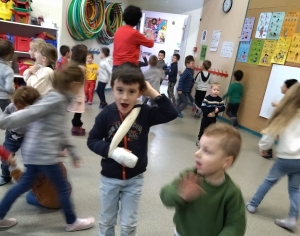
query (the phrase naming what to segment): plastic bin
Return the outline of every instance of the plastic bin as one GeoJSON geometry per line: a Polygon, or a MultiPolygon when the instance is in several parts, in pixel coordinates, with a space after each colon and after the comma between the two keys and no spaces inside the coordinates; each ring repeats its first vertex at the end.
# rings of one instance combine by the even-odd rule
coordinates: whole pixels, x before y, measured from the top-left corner
{"type": "Polygon", "coordinates": [[[57,40],[45,40],[45,42],[50,44],[54,46],[56,49],[57,47],[57,40]]]}
{"type": "Polygon", "coordinates": [[[29,68],[29,67],[34,65],[34,61],[32,59],[28,58],[18,58],[18,63],[19,71],[20,75],[23,75],[25,70],[29,68]]]}
{"type": "Polygon", "coordinates": [[[30,45],[31,39],[26,37],[23,37],[15,36],[14,43],[15,50],[18,51],[26,52],[30,50],[30,45]]]}

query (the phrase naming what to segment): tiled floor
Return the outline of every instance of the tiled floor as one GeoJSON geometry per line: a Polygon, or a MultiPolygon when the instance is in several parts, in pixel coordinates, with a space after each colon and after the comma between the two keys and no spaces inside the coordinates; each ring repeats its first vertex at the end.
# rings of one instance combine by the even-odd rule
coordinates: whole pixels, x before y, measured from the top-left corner
{"type": "MultiPolygon", "coordinates": [[[[170,123],[153,127],[149,134],[149,162],[148,169],[145,175],[145,183],[140,208],[138,232],[140,236],[164,236],[173,235],[174,227],[172,221],[173,210],[165,208],[160,201],[159,192],[161,187],[172,180],[181,171],[194,165],[193,156],[196,149],[195,141],[199,127],[200,120],[194,118],[189,110],[186,110],[184,119],[179,118],[170,123]]],[[[99,221],[99,185],[100,157],[89,151],[86,145],[86,137],[72,137],[73,141],[78,145],[78,151],[85,162],[79,170],[71,167],[69,158],[64,159],[67,166],[69,179],[72,183],[73,189],[72,197],[79,217],[93,216],[99,221]]],[[[28,205],[25,201],[25,197],[21,196],[13,206],[7,217],[16,217],[20,223],[11,229],[0,232],[0,236],[11,236],[20,235],[24,236],[69,235],[64,229],[65,223],[61,211],[51,211],[28,205]]],[[[257,146],[258,138],[240,130],[243,140],[243,148],[239,158],[229,173],[242,190],[245,200],[248,201],[267,173],[273,162],[264,159],[259,156],[257,146]]],[[[246,236],[286,236],[291,234],[286,231],[277,227],[273,222],[274,218],[286,217],[288,211],[289,203],[287,191],[287,182],[286,178],[281,181],[269,192],[256,215],[247,214],[248,221],[246,236]]],[[[92,106],[88,106],[83,116],[84,126],[88,131],[92,128],[95,116],[99,113],[97,98],[92,106]]],[[[98,224],[92,230],[73,233],[72,235],[97,235],[98,224]]],[[[12,184],[0,187],[0,196],[4,195],[12,184]]],[[[112,102],[112,96],[108,93],[108,102],[112,102]]],[[[3,132],[1,132],[0,141],[3,141],[3,132]]]]}

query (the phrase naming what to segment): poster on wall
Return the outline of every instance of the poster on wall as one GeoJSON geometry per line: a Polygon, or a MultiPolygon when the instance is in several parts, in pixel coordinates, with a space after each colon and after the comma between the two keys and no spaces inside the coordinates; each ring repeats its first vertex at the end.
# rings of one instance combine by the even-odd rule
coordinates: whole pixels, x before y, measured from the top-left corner
{"type": "Polygon", "coordinates": [[[292,38],[280,37],[277,43],[275,51],[271,61],[271,63],[279,64],[283,64],[282,65],[285,63],[290,46],[292,38]]]}
{"type": "Polygon", "coordinates": [[[248,56],[251,44],[251,40],[250,42],[240,42],[240,43],[237,55],[237,61],[240,62],[247,62],[248,58],[248,56]]]}
{"type": "Polygon", "coordinates": [[[249,18],[245,18],[244,24],[243,26],[242,33],[240,39],[241,42],[245,41],[249,42],[251,39],[253,29],[255,20],[255,17],[247,17],[249,18]]]}
{"type": "Polygon", "coordinates": [[[225,42],[227,41],[223,42],[221,50],[221,52],[220,56],[223,57],[227,58],[231,58],[233,54],[234,44],[234,42],[225,42]]]}
{"type": "Polygon", "coordinates": [[[203,61],[205,60],[206,56],[207,49],[207,45],[202,45],[200,55],[200,60],[203,61]]]}
{"type": "Polygon", "coordinates": [[[300,33],[295,33],[293,36],[291,44],[288,55],[286,61],[291,62],[300,63],[300,33]]]}
{"type": "Polygon", "coordinates": [[[270,12],[264,12],[266,13],[261,13],[259,18],[257,27],[256,31],[255,38],[266,39],[270,22],[272,17],[272,13],[270,12]]]}
{"type": "Polygon", "coordinates": [[[292,37],[296,30],[296,28],[298,24],[300,13],[300,12],[290,12],[286,13],[284,21],[282,27],[280,35],[282,37],[292,37]]]}
{"type": "Polygon", "coordinates": [[[278,41],[270,40],[265,40],[260,59],[259,64],[259,65],[264,66],[270,66],[272,65],[271,60],[274,54],[277,42],[278,41]]]}
{"type": "Polygon", "coordinates": [[[284,22],[285,14],[285,12],[273,12],[271,20],[268,31],[267,38],[267,39],[271,39],[276,40],[279,38],[283,22],[284,22]]]}
{"type": "Polygon", "coordinates": [[[205,44],[206,42],[207,34],[207,30],[203,30],[202,32],[201,39],[201,44],[205,44]]]}
{"type": "Polygon", "coordinates": [[[165,43],[166,32],[167,28],[167,20],[164,19],[147,17],[145,18],[144,33],[144,34],[146,38],[154,40],[155,43],[165,43]]]}
{"type": "Polygon", "coordinates": [[[217,51],[220,39],[221,34],[221,30],[214,30],[213,32],[211,44],[210,49],[210,51],[217,51]]]}
{"type": "Polygon", "coordinates": [[[259,61],[263,47],[264,41],[262,40],[254,39],[252,41],[248,57],[248,61],[246,61],[250,64],[253,64],[258,65],[259,63],[259,61]]]}

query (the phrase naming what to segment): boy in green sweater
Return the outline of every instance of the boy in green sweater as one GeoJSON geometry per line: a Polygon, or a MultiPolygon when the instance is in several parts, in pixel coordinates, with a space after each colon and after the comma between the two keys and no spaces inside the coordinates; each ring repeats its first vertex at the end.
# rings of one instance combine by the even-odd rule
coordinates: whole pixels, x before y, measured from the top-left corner
{"type": "Polygon", "coordinates": [[[233,126],[236,127],[238,126],[238,121],[237,114],[239,107],[243,94],[244,89],[242,84],[240,82],[242,79],[244,74],[243,71],[239,70],[238,70],[234,72],[234,83],[232,83],[229,87],[228,91],[223,97],[224,100],[227,97],[229,97],[229,102],[227,106],[227,110],[226,113],[229,117],[231,120],[233,126]]]}
{"type": "Polygon", "coordinates": [[[169,207],[175,207],[175,211],[174,222],[176,226],[175,232],[175,236],[244,236],[246,227],[246,221],[244,205],[244,201],[240,190],[233,182],[226,171],[233,163],[236,159],[240,151],[241,145],[241,137],[238,131],[231,126],[220,123],[209,125],[205,131],[199,143],[199,149],[195,154],[195,160],[196,168],[183,172],[174,182],[162,188],[160,196],[163,204],[169,207]]]}

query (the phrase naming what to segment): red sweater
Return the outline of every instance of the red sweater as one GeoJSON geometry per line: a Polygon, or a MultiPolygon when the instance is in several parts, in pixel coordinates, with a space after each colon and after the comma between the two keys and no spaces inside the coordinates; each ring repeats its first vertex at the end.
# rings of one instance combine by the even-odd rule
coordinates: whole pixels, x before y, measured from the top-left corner
{"type": "Polygon", "coordinates": [[[114,65],[117,66],[127,62],[130,62],[135,64],[138,65],[138,61],[140,56],[140,46],[145,46],[151,48],[152,48],[154,44],[154,40],[150,40],[145,37],[137,30],[130,26],[126,25],[121,27],[116,31],[114,38],[114,50],[113,55],[114,65]]]}

